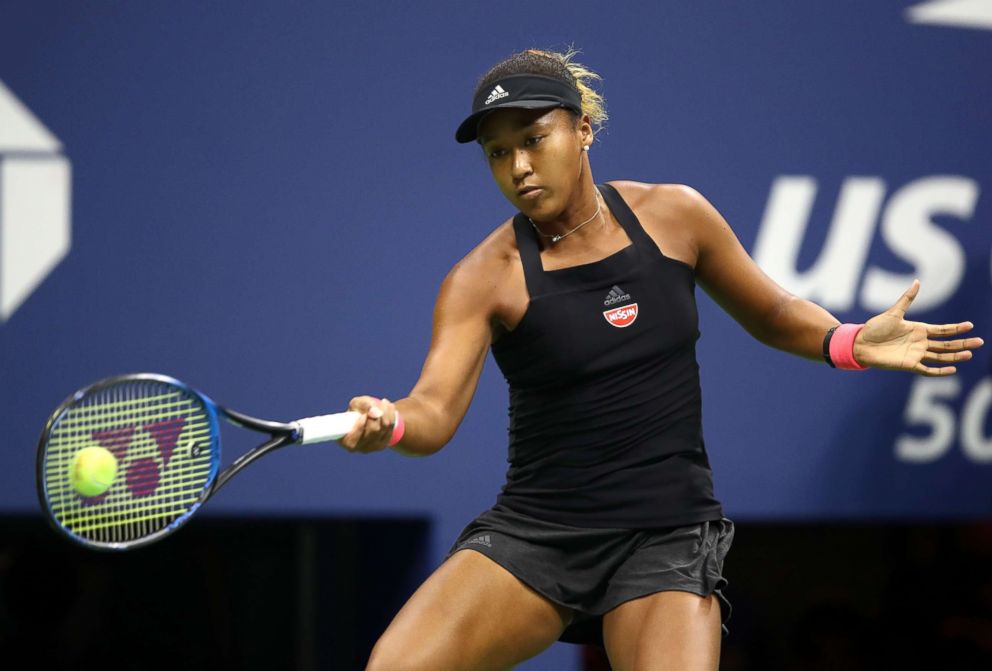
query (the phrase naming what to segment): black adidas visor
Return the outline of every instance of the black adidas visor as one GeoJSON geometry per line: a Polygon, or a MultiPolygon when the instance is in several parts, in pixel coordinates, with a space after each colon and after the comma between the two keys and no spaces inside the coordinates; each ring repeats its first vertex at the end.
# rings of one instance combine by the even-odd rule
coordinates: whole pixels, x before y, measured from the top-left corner
{"type": "Polygon", "coordinates": [[[581,95],[575,87],[554,78],[535,74],[509,75],[495,82],[489,87],[480,91],[473,100],[472,113],[461,123],[454,136],[459,143],[468,143],[476,140],[478,136],[478,127],[484,116],[497,109],[514,108],[533,109],[563,107],[581,114],[581,95]]]}

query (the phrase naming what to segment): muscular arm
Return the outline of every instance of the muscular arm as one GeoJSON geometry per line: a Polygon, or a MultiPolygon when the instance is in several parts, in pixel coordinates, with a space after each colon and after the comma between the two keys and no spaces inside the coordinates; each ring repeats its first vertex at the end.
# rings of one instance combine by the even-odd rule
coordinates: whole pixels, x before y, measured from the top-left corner
{"type": "Polygon", "coordinates": [[[404,439],[392,449],[411,456],[426,456],[439,450],[450,440],[466,413],[476,388],[491,341],[489,295],[481,266],[485,261],[466,259],[453,269],[443,283],[434,309],[432,342],[418,381],[408,396],[395,403],[406,424],[404,439]]]}
{"type": "Polygon", "coordinates": [[[747,253],[726,221],[704,197],[689,187],[680,187],[679,206],[696,242],[697,251],[696,276],[698,284],[727,312],[758,340],[767,345],[810,359],[822,360],[822,341],[827,330],[840,322],[824,308],[787,292],[764,273],[747,253]]]}
{"type": "MultiPolygon", "coordinates": [[[[493,335],[492,325],[500,323],[507,315],[506,295],[514,288],[512,265],[512,230],[507,223],[495,231],[452,269],[442,284],[434,309],[432,341],[418,381],[408,396],[394,403],[369,396],[352,398],[348,409],[363,413],[352,431],[339,442],[350,451],[373,452],[386,448],[393,431],[396,409],[401,414],[406,427],[401,441],[391,449],[409,456],[426,456],[438,451],[450,440],[464,417],[475,391],[493,335]]],[[[522,275],[518,279],[520,296],[525,296],[522,275]]]]}
{"type": "MultiPolygon", "coordinates": [[[[645,216],[649,233],[665,254],[693,266],[697,282],[716,302],[758,340],[770,346],[813,360],[822,361],[822,341],[827,330],[839,322],[828,311],[812,302],[794,296],[776,284],[755,264],[721,215],[699,194],[690,188],[677,185],[652,185],[624,182],[622,187],[645,216]]],[[[853,344],[853,354],[857,362],[873,368],[908,371],[930,376],[950,375],[956,373],[955,363],[972,359],[971,350],[984,345],[981,338],[939,340],[960,335],[972,329],[973,323],[930,324],[904,320],[905,313],[920,288],[916,281],[887,311],[867,320],[853,344]]]]}

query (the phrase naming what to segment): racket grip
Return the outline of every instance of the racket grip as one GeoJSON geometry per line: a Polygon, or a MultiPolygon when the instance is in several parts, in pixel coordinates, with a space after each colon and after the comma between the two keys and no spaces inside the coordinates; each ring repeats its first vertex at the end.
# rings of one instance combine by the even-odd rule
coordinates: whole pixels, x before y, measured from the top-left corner
{"type": "Polygon", "coordinates": [[[298,419],[296,423],[302,435],[300,443],[305,444],[337,440],[351,431],[357,420],[361,417],[361,413],[351,411],[298,419]]]}

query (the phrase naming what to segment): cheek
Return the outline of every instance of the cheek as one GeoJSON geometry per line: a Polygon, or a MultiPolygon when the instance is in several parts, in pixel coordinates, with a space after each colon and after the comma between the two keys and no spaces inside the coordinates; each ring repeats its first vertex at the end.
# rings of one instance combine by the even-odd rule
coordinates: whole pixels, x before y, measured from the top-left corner
{"type": "Polygon", "coordinates": [[[516,205],[516,188],[511,177],[508,170],[500,170],[497,166],[490,165],[490,172],[501,194],[512,204],[516,205]]]}
{"type": "MultiPolygon", "coordinates": [[[[550,188],[552,200],[558,201],[563,198],[567,200],[580,174],[580,163],[577,157],[573,156],[566,146],[556,147],[554,153],[547,153],[541,163],[539,173],[541,183],[550,188]]],[[[557,207],[563,203],[557,203],[557,207]]]]}
{"type": "Polygon", "coordinates": [[[493,178],[501,192],[508,197],[516,192],[513,184],[513,180],[509,170],[505,169],[501,166],[496,164],[490,164],[490,171],[493,178]]]}
{"type": "Polygon", "coordinates": [[[488,161],[487,164],[492,177],[502,189],[504,184],[507,180],[507,170],[502,168],[500,162],[494,161],[488,161]]]}
{"type": "Polygon", "coordinates": [[[582,152],[571,137],[564,137],[547,148],[549,151],[549,163],[553,164],[555,170],[563,175],[578,172],[581,162],[582,152]]]}

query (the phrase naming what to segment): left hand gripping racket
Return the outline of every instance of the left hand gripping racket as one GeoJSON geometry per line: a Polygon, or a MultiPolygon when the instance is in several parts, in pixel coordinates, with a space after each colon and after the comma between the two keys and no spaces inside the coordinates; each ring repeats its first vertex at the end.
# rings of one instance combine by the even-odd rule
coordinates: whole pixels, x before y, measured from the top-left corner
{"type": "Polygon", "coordinates": [[[99,550],[127,550],[157,541],[177,530],[234,475],[265,454],[283,446],[336,440],[350,432],[360,413],[346,412],[301,419],[287,423],[259,420],[225,408],[177,380],[161,375],[146,373],[106,378],[74,393],[52,413],[41,436],[37,456],[37,484],[41,507],[56,529],[77,543],[99,550]],[[109,489],[96,496],[84,496],[71,483],[70,470],[79,451],[95,445],[110,451],[117,460],[117,472],[109,489]],[[240,427],[267,433],[270,439],[246,452],[220,473],[220,436],[218,416],[240,427]]]}

